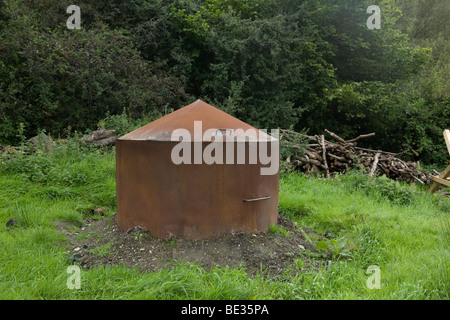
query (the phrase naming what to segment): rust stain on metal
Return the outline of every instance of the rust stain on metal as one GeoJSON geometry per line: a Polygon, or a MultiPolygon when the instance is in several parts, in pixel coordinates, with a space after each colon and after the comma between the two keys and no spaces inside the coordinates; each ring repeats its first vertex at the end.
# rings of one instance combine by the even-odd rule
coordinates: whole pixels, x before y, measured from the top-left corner
{"type": "MultiPolygon", "coordinates": [[[[197,99],[197,101],[144,126],[118,139],[116,143],[116,179],[118,226],[125,231],[136,226],[144,227],[155,237],[163,239],[173,235],[181,238],[195,240],[216,238],[234,232],[256,233],[267,230],[270,224],[275,224],[278,210],[278,198],[279,174],[261,176],[260,169],[267,166],[258,162],[254,164],[249,164],[249,149],[252,142],[267,138],[267,134],[197,99]],[[229,131],[255,129],[255,135],[247,137],[249,141],[243,142],[245,153],[245,164],[232,163],[212,164],[174,164],[171,158],[172,149],[180,142],[171,140],[172,132],[177,129],[185,129],[193,136],[192,143],[200,141],[194,134],[194,121],[202,121],[202,130],[215,129],[224,133],[229,131]]],[[[203,140],[201,144],[203,150],[211,143],[203,140]]],[[[222,157],[226,157],[226,147],[222,157]]],[[[236,151],[233,158],[237,160],[236,151]]]]}

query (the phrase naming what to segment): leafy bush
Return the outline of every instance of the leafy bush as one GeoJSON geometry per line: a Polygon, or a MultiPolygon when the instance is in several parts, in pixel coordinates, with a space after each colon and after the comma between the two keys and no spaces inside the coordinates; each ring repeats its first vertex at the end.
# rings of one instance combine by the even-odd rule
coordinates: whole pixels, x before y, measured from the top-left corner
{"type": "Polygon", "coordinates": [[[250,0],[180,0],[158,1],[135,0],[128,3],[118,0],[107,1],[81,0],[77,3],[82,9],[82,29],[69,31],[65,26],[67,1],[42,0],[36,1],[4,0],[0,11],[0,143],[18,144],[24,136],[29,138],[44,129],[54,137],[93,130],[99,121],[123,134],[139,125],[134,119],[149,115],[158,116],[168,107],[174,109],[200,98],[261,129],[292,128],[297,131],[307,128],[313,134],[321,134],[326,128],[345,138],[353,138],[363,133],[376,132],[376,138],[365,142],[370,147],[396,152],[414,150],[406,154],[412,158],[418,153],[422,162],[444,164],[448,159],[442,136],[443,129],[450,127],[448,115],[450,108],[448,84],[449,73],[447,53],[449,45],[444,28],[446,6],[434,2],[414,1],[410,8],[404,1],[378,1],[383,13],[383,27],[379,30],[368,30],[365,21],[370,0],[282,1],[250,0]],[[435,34],[430,30],[423,30],[424,26],[440,29],[435,34]],[[398,5],[410,16],[402,17],[398,5]],[[404,31],[416,36],[409,40],[404,31]],[[427,10],[434,14],[428,18],[427,10]]]}
{"type": "Polygon", "coordinates": [[[122,113],[118,114],[112,115],[108,113],[105,118],[99,121],[99,125],[111,130],[116,130],[117,135],[121,136],[130,132],[142,126],[155,120],[162,115],[158,112],[151,113],[137,119],[131,117],[127,112],[125,108],[122,113]]]}
{"type": "Polygon", "coordinates": [[[52,160],[48,158],[45,154],[41,153],[37,153],[27,154],[27,148],[23,148],[16,151],[11,154],[6,154],[0,155],[0,162],[2,170],[3,170],[9,173],[17,173],[26,175],[30,181],[37,182],[47,182],[47,175],[50,170],[52,166],[52,160]]]}
{"type": "Polygon", "coordinates": [[[158,109],[169,103],[178,103],[184,94],[180,82],[160,69],[153,63],[143,60],[125,32],[121,30],[112,30],[105,26],[95,29],[83,28],[74,32],[58,25],[52,28],[44,28],[37,12],[33,7],[11,0],[5,2],[2,12],[3,17],[1,26],[2,44],[0,71],[0,123],[0,140],[14,143],[18,142],[16,134],[19,122],[24,124],[27,138],[34,135],[41,129],[46,129],[51,135],[55,136],[65,133],[68,127],[79,132],[92,128],[107,114],[119,114],[125,107],[134,118],[158,109]]]}
{"type": "Polygon", "coordinates": [[[347,174],[338,176],[338,179],[342,180],[351,188],[360,190],[369,195],[373,196],[381,201],[387,200],[393,203],[401,205],[408,205],[413,204],[420,191],[415,190],[414,186],[390,179],[385,176],[378,176],[370,179],[365,175],[355,170],[353,170],[347,174]]]}
{"type": "Polygon", "coordinates": [[[306,125],[314,132],[319,132],[326,128],[337,133],[345,139],[351,139],[362,133],[376,132],[375,138],[368,140],[364,140],[364,146],[371,148],[394,152],[406,151],[403,156],[418,160],[415,154],[419,154],[421,160],[426,163],[445,163],[448,157],[442,133],[450,124],[447,115],[450,111],[450,103],[448,99],[439,102],[425,100],[417,89],[407,88],[402,83],[388,84],[381,82],[352,82],[341,86],[335,89],[327,91],[327,101],[326,108],[320,108],[306,115],[306,125]]]}

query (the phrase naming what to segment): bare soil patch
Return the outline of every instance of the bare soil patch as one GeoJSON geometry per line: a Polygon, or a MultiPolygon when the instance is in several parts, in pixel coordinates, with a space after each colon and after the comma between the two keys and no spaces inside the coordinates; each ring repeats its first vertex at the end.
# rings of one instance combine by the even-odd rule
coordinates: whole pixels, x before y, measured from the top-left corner
{"type": "Polygon", "coordinates": [[[75,263],[79,263],[86,269],[97,266],[106,265],[123,265],[127,267],[137,267],[144,272],[152,272],[168,267],[175,262],[181,261],[198,265],[208,270],[213,267],[244,267],[250,277],[262,271],[269,276],[275,276],[290,273],[304,272],[312,268],[317,268],[323,261],[309,259],[307,252],[317,252],[311,243],[306,239],[305,234],[314,239],[323,238],[310,230],[296,225],[282,215],[278,215],[278,226],[288,232],[283,234],[271,231],[256,234],[234,233],[217,239],[192,241],[175,238],[170,238],[163,240],[152,237],[147,230],[138,227],[124,232],[118,227],[116,221],[116,213],[101,219],[91,219],[81,227],[76,228],[61,224],[60,228],[68,237],[67,250],[71,260],[75,263]],[[295,263],[297,259],[301,259],[301,264],[295,263]]]}

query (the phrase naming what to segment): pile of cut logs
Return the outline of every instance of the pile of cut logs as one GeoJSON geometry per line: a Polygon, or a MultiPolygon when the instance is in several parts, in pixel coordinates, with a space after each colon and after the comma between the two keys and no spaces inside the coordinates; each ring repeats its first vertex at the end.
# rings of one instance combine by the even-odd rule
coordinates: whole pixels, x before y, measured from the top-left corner
{"type": "Polygon", "coordinates": [[[80,139],[80,142],[84,142],[90,145],[92,145],[98,147],[104,147],[114,145],[117,139],[118,138],[115,130],[108,130],[101,126],[95,131],[91,132],[91,133],[84,136],[80,139]]]}
{"type": "Polygon", "coordinates": [[[369,176],[384,175],[391,179],[402,180],[409,182],[417,182],[421,184],[430,184],[433,174],[419,169],[419,162],[407,162],[396,157],[402,154],[364,148],[357,146],[357,141],[366,138],[373,137],[376,133],[365,134],[349,140],[345,140],[329,130],[325,129],[325,132],[333,141],[326,140],[324,135],[319,135],[311,136],[289,130],[280,129],[280,141],[291,148],[300,150],[302,155],[297,157],[294,152],[285,159],[294,170],[310,173],[322,173],[325,177],[330,177],[337,172],[345,172],[355,168],[365,170],[369,176]],[[307,142],[304,146],[292,144],[292,142],[300,139],[307,142]]]}

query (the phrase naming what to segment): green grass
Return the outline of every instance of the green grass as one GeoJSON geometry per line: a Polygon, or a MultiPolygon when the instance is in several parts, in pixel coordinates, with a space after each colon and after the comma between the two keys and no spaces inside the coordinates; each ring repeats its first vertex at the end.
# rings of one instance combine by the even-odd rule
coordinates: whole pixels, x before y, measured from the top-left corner
{"type": "MultiPolygon", "coordinates": [[[[120,266],[102,267],[81,271],[81,290],[69,290],[66,285],[67,280],[68,254],[65,249],[65,236],[55,230],[58,221],[71,222],[81,226],[91,208],[106,207],[115,210],[115,160],[114,149],[102,151],[81,147],[70,141],[50,152],[39,152],[29,157],[18,156],[0,163],[0,299],[449,299],[449,230],[450,200],[437,195],[426,195],[423,188],[399,184],[383,178],[370,179],[359,173],[351,173],[331,180],[312,178],[299,174],[282,175],[280,181],[279,212],[301,225],[322,234],[332,232],[337,238],[320,242],[311,235],[308,240],[319,249],[319,253],[304,252],[304,259],[297,259],[292,267],[301,270],[307,260],[319,261],[326,265],[322,269],[274,278],[263,277],[249,278],[243,268],[217,268],[207,271],[193,264],[178,263],[158,272],[146,273],[120,266]],[[367,268],[373,265],[380,267],[381,289],[369,289],[366,285],[368,277],[367,268]],[[5,225],[10,218],[18,218],[18,223],[9,229],[5,225]]],[[[286,231],[278,226],[272,226],[269,232],[282,233],[286,231]]],[[[107,245],[98,249],[100,254],[108,255],[110,249],[107,245]]]]}
{"type": "MultiPolygon", "coordinates": [[[[304,176],[292,175],[281,180],[280,206],[285,213],[300,224],[307,226],[321,233],[329,231],[338,236],[333,246],[341,251],[335,255],[337,272],[344,268],[346,272],[354,276],[341,286],[329,291],[330,297],[346,298],[349,287],[359,288],[352,293],[358,297],[373,299],[448,299],[450,286],[448,275],[450,257],[448,248],[449,222],[448,200],[442,199],[434,195],[426,195],[418,187],[396,184],[383,178],[371,180],[357,173],[352,173],[346,176],[341,176],[333,180],[308,179],[304,176]],[[370,265],[378,265],[381,271],[381,290],[367,290],[361,283],[367,279],[365,272],[370,265]],[[389,200],[383,196],[389,189],[393,195],[389,200]],[[309,210],[304,210],[307,203],[309,210]]],[[[329,275],[332,270],[327,270],[324,274],[329,275]]]]}
{"type": "Polygon", "coordinates": [[[288,231],[286,229],[279,225],[273,224],[271,224],[268,231],[271,233],[276,234],[280,234],[286,237],[289,237],[290,235],[288,231]]]}

